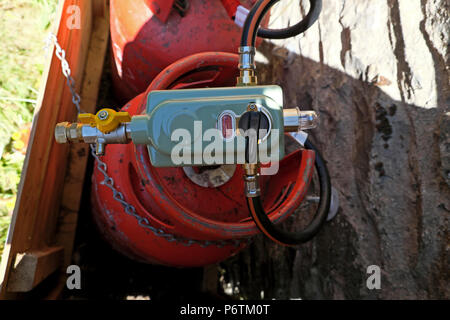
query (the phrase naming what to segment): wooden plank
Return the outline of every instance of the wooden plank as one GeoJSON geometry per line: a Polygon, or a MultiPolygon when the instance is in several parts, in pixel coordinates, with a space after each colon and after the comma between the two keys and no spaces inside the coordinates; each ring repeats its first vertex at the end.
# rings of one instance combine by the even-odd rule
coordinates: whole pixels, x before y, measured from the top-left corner
{"type": "MultiPolygon", "coordinates": [[[[75,236],[79,211],[86,171],[88,156],[90,151],[88,146],[84,144],[71,144],[70,149],[69,160],[62,197],[56,241],[57,244],[65,247],[63,264],[60,272],[58,284],[46,297],[47,300],[52,300],[59,299],[65,287],[67,278],[66,269],[71,263],[73,247],[75,236]]],[[[108,46],[109,34],[109,9],[107,1],[97,0],[93,2],[93,9],[96,14],[94,17],[92,34],[90,43],[81,92],[81,106],[84,111],[92,113],[96,111],[97,107],[97,102],[104,62],[108,46]],[[98,10],[100,1],[102,9],[98,10]]]]}
{"type": "MultiPolygon", "coordinates": [[[[47,123],[45,129],[41,127],[39,135],[45,134],[46,140],[38,139],[41,145],[45,143],[45,155],[47,162],[45,173],[42,180],[42,187],[41,192],[36,192],[36,189],[30,191],[39,194],[37,212],[39,212],[39,217],[34,224],[34,230],[32,247],[39,248],[48,244],[54,242],[58,213],[60,199],[64,181],[64,174],[68,157],[68,147],[56,144],[54,137],[54,128],[56,123],[70,119],[75,119],[76,115],[76,109],[72,102],[72,96],[68,87],[64,83],[62,100],[58,112],[54,112],[54,108],[44,111],[52,114],[50,122],[47,123]]],[[[91,30],[92,19],[91,14],[91,5],[88,0],[75,1],[80,8],[81,16],[81,30],[74,30],[66,29],[71,34],[69,43],[62,47],[66,49],[66,55],[72,70],[71,75],[81,83],[85,63],[91,30]]],[[[76,89],[78,93],[82,85],[81,84],[77,82],[76,89]]]]}
{"type": "MultiPolygon", "coordinates": [[[[69,265],[70,261],[75,233],[77,219],[83,188],[88,157],[90,151],[88,145],[84,144],[71,144],[70,149],[69,160],[64,185],[60,210],[60,221],[58,225],[57,236],[57,243],[66,247],[64,265],[69,265]]],[[[88,50],[88,54],[81,93],[82,108],[84,111],[92,113],[96,111],[98,94],[101,80],[102,72],[108,45],[109,33],[109,16],[107,11],[103,11],[107,14],[103,17],[97,17],[94,22],[93,30],[90,45],[88,50]]]]}
{"type": "MultiPolygon", "coordinates": [[[[37,251],[54,243],[56,226],[69,149],[67,146],[57,145],[53,136],[53,131],[57,122],[74,119],[76,114],[75,108],[72,104],[70,91],[67,87],[65,78],[62,74],[60,61],[52,54],[46,68],[37,106],[34,115],[33,124],[15,207],[0,268],[0,298],[14,299],[14,294],[8,294],[6,289],[10,271],[17,253],[37,251]]],[[[72,69],[72,76],[76,79],[78,84],[76,90],[80,89],[90,36],[92,20],[92,9],[90,0],[61,0],[58,9],[60,19],[57,24],[57,38],[62,48],[66,49],[66,57],[72,69]],[[68,29],[66,21],[73,13],[67,10],[70,5],[79,5],[81,16],[81,29],[68,29]]]]}
{"type": "Polygon", "coordinates": [[[64,247],[53,247],[38,251],[17,254],[11,272],[8,283],[8,292],[29,292],[45,279],[59,268],[62,262],[64,247]]]}
{"type": "Polygon", "coordinates": [[[104,18],[105,17],[109,17],[109,0],[92,0],[92,8],[93,16],[96,17],[100,17],[104,18]]]}

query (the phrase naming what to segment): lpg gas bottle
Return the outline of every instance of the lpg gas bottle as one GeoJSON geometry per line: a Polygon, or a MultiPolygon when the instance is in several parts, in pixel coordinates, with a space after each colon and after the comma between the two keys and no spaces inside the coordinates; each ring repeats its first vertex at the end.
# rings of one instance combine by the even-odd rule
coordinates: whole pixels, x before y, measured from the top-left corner
{"type": "MultiPolygon", "coordinates": [[[[276,85],[258,85],[255,58],[256,36],[279,39],[295,36],[308,29],[317,19],[321,9],[321,0],[310,0],[310,9],[304,20],[288,28],[276,30],[258,28],[264,17],[276,0],[258,0],[244,22],[238,55],[226,52],[208,51],[184,57],[169,65],[155,77],[145,91],[130,101],[118,112],[111,109],[101,109],[95,114],[84,113],[78,115],[78,122],[61,122],[55,128],[55,138],[58,143],[90,143],[96,160],[92,180],[92,203],[94,219],[105,238],[119,251],[131,258],[144,262],[181,267],[202,266],[220,261],[238,252],[259,232],[280,245],[295,246],[309,241],[320,231],[328,216],[331,200],[331,184],[326,164],[304,131],[317,127],[317,114],[312,110],[302,111],[298,108],[284,108],[282,88],[276,85]],[[280,224],[294,213],[304,198],[315,170],[319,189],[318,203],[315,215],[305,228],[293,231],[284,228],[280,224]],[[284,146],[288,131],[297,136],[301,148],[290,152],[284,146]],[[212,142],[207,147],[202,145],[203,140],[212,142]]],[[[160,32],[176,34],[177,49],[172,52],[171,42],[167,43],[167,55],[161,54],[164,42],[154,34],[159,41],[157,50],[149,55],[141,50],[153,47],[136,32],[149,17],[142,19],[133,16],[131,9],[115,22],[131,19],[133,43],[130,61],[138,63],[126,74],[133,90],[143,90],[145,74],[149,69],[152,73],[148,80],[179,54],[180,44],[185,51],[180,55],[185,56],[190,43],[203,42],[196,38],[199,20],[180,30],[180,25],[160,24],[160,32]],[[152,68],[146,59],[150,57],[163,57],[152,68]],[[189,32],[189,36],[182,36],[179,32],[189,32]]],[[[152,11],[161,22],[170,20],[170,10],[174,4],[183,8],[187,1],[112,1],[115,9],[121,3],[127,3],[147,14],[152,11]]],[[[215,9],[205,15],[205,7],[234,2],[226,8],[229,15],[235,10],[236,1],[192,1],[190,5],[199,5],[192,12],[204,18],[219,13],[215,9]]],[[[121,76],[125,77],[124,66],[126,49],[120,48],[121,76]]],[[[212,35],[218,30],[213,18],[210,23],[212,35]]]]}
{"type": "MultiPolygon", "coordinates": [[[[116,94],[121,101],[127,101],[146,90],[151,81],[166,67],[177,60],[195,53],[214,51],[236,53],[239,45],[241,30],[230,17],[238,4],[242,3],[241,8],[251,8],[255,0],[212,0],[208,1],[196,0],[110,0],[110,20],[112,55],[112,71],[113,83],[116,94]]],[[[263,25],[269,20],[266,16],[263,25]]]]}
{"type": "MultiPolygon", "coordinates": [[[[158,164],[144,144],[109,144],[103,157],[98,157],[92,179],[93,186],[92,199],[94,218],[101,232],[116,249],[129,257],[143,262],[182,267],[202,266],[220,261],[234,254],[244,247],[251,237],[260,231],[251,219],[246,203],[243,179],[244,172],[239,164],[192,167],[155,167],[152,163],[158,164]]],[[[238,55],[229,53],[211,52],[193,55],[182,59],[169,66],[156,77],[146,91],[129,102],[122,109],[135,119],[140,119],[134,115],[145,114],[149,102],[161,89],[177,89],[174,93],[180,95],[183,89],[225,87],[233,87],[238,73],[238,55]]],[[[290,216],[303,200],[314,169],[314,151],[300,150],[284,156],[280,163],[278,173],[270,176],[261,176],[261,193],[264,198],[264,207],[270,219],[278,223],[290,216]]],[[[269,92],[272,87],[256,88],[238,89],[269,92]]],[[[170,95],[171,102],[177,95],[170,95]]]]}

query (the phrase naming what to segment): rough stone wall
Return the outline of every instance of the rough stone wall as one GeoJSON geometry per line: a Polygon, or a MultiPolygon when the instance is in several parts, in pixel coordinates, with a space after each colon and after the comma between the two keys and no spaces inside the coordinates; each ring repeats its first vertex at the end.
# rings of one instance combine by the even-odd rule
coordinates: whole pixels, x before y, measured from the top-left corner
{"type": "MultiPolygon", "coordinates": [[[[320,116],[320,126],[310,133],[327,162],[333,185],[339,193],[340,205],[338,214],[313,241],[298,248],[281,248],[260,237],[243,253],[221,264],[225,281],[246,298],[260,298],[263,291],[265,298],[346,299],[450,298],[449,264],[450,160],[450,100],[448,55],[450,3],[445,0],[323,0],[323,10],[318,22],[305,34],[291,39],[266,42],[260,48],[258,71],[260,83],[278,83],[285,89],[285,105],[317,110],[320,116]],[[382,271],[380,290],[369,290],[366,286],[368,265],[379,265],[382,271]]],[[[287,19],[297,22],[301,15],[294,2],[277,23],[285,25],[287,19]]]]}

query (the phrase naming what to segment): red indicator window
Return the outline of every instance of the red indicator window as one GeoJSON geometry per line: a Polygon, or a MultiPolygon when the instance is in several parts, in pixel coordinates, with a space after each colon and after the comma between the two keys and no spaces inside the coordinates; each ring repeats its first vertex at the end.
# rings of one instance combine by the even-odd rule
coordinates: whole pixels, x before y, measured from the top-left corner
{"type": "Polygon", "coordinates": [[[221,118],[221,125],[222,135],[224,139],[229,139],[233,138],[234,131],[233,124],[233,117],[229,114],[223,114],[221,118]]]}

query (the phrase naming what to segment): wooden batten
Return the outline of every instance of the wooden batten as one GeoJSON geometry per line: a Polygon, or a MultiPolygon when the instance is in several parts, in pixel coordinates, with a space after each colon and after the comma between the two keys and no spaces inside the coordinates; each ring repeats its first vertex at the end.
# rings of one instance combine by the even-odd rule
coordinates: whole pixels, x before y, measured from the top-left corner
{"type": "Polygon", "coordinates": [[[36,251],[32,251],[25,253],[17,253],[15,260],[10,272],[7,288],[8,292],[29,292],[45,279],[59,268],[62,262],[64,247],[54,247],[36,251]]]}
{"type": "MultiPolygon", "coordinates": [[[[37,106],[35,111],[31,133],[15,207],[0,267],[0,299],[17,299],[16,292],[26,292],[31,290],[56,270],[62,270],[70,263],[77,219],[86,167],[88,150],[86,146],[58,145],[54,138],[54,128],[57,123],[63,121],[74,121],[76,117],[76,109],[72,102],[72,97],[61,70],[61,63],[52,50],[47,63],[37,106]]],[[[82,107],[85,111],[94,112],[107,47],[109,27],[107,0],[60,0],[58,11],[60,18],[55,27],[59,44],[66,50],[66,56],[72,71],[71,75],[76,81],[76,90],[81,93],[82,107]],[[67,22],[73,13],[69,8],[74,5],[79,6],[81,15],[81,29],[69,29],[67,22]]]]}

